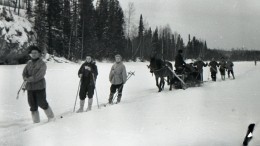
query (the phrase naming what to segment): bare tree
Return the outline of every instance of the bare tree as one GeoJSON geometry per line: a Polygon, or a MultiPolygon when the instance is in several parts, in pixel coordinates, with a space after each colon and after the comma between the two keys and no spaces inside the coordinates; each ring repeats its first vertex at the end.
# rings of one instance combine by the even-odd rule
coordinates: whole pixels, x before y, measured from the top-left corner
{"type": "MultiPolygon", "coordinates": [[[[132,30],[133,26],[134,17],[135,11],[134,3],[133,2],[129,2],[128,5],[128,7],[126,11],[125,12],[126,27],[127,41],[127,51],[129,48],[129,40],[132,40],[133,36],[132,30]]],[[[133,53],[133,47],[131,52],[133,53]]]]}

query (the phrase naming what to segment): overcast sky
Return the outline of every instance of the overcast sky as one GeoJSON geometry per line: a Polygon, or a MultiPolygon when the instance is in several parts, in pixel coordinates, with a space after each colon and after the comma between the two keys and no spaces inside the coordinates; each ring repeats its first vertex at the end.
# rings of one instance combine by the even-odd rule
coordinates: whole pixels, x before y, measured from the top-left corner
{"type": "Polygon", "coordinates": [[[256,49],[260,50],[260,0],[119,0],[123,9],[126,10],[129,2],[133,2],[136,10],[136,17],[138,20],[141,12],[153,30],[157,26],[163,26],[167,24],[171,25],[172,31],[176,31],[181,34],[186,43],[189,34],[205,40],[207,40],[208,47],[213,48],[225,48],[229,49],[234,48],[240,48],[244,47],[250,49],[256,49]]]}

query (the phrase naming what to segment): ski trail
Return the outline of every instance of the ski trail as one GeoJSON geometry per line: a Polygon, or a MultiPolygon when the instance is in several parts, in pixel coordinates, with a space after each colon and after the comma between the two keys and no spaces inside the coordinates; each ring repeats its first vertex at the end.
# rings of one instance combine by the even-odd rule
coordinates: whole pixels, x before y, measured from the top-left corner
{"type": "Polygon", "coordinates": [[[2,135],[2,137],[8,137],[14,135],[20,134],[27,131],[31,130],[38,127],[49,123],[58,121],[64,118],[65,116],[65,118],[70,116],[74,114],[71,109],[67,111],[57,115],[53,121],[42,121],[39,123],[32,123],[31,119],[21,120],[20,119],[17,123],[17,121],[12,124],[8,124],[11,125],[15,125],[16,122],[18,126],[20,127],[15,130],[10,130],[12,131],[5,133],[7,134],[2,135]],[[19,121],[23,121],[26,123],[22,124],[18,124],[19,122],[19,121]]]}

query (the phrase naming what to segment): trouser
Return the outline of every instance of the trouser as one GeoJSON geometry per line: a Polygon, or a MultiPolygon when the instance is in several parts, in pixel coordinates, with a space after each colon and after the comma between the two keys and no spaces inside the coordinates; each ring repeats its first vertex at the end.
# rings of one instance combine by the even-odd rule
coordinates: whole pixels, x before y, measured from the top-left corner
{"type": "Polygon", "coordinates": [[[203,82],[203,71],[200,71],[199,73],[201,82],[203,82]]]}
{"type": "Polygon", "coordinates": [[[233,70],[228,70],[228,78],[230,78],[230,72],[232,75],[234,79],[234,74],[233,70]]]}
{"type": "Polygon", "coordinates": [[[216,81],[216,76],[217,72],[211,72],[211,75],[212,81],[216,81]]]}
{"type": "Polygon", "coordinates": [[[80,93],[79,94],[80,100],[85,100],[85,99],[87,95],[89,99],[93,98],[95,88],[94,85],[91,85],[81,84],[80,93]]]}
{"type": "Polygon", "coordinates": [[[44,110],[48,109],[49,106],[47,101],[46,98],[46,89],[41,89],[43,90],[28,90],[28,102],[30,107],[30,111],[36,111],[38,110],[38,106],[44,110]]]}
{"type": "Polygon", "coordinates": [[[220,68],[219,70],[221,75],[225,76],[225,69],[224,68],[220,68]]]}
{"type": "Polygon", "coordinates": [[[111,103],[113,99],[114,95],[116,92],[116,90],[118,90],[118,94],[117,101],[120,102],[121,100],[123,88],[123,84],[120,84],[116,85],[112,84],[110,88],[110,89],[109,103],[111,103]]]}

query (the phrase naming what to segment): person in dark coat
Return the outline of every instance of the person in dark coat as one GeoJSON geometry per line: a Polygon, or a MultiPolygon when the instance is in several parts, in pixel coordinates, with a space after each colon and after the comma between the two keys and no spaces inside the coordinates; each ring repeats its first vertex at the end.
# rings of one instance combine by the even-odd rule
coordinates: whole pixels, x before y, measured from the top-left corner
{"type": "Polygon", "coordinates": [[[230,78],[230,72],[232,75],[233,79],[235,79],[233,68],[234,64],[233,63],[229,58],[226,65],[228,74],[228,78],[230,78]]]}
{"type": "Polygon", "coordinates": [[[178,53],[175,58],[175,68],[177,73],[182,73],[183,69],[184,69],[186,64],[184,60],[182,55],[183,51],[182,50],[178,50],[178,53]]]}
{"type": "Polygon", "coordinates": [[[195,61],[193,65],[195,66],[200,74],[201,81],[203,82],[203,67],[206,67],[208,65],[202,61],[200,57],[196,60],[198,61],[195,61]]]}
{"type": "Polygon", "coordinates": [[[219,70],[221,75],[221,79],[224,80],[225,80],[225,72],[226,66],[226,62],[224,57],[222,57],[220,62],[219,63],[219,67],[220,65],[219,70]]]}
{"type": "Polygon", "coordinates": [[[35,123],[39,123],[40,122],[40,118],[38,108],[39,107],[43,109],[49,121],[54,119],[54,115],[53,112],[46,99],[46,82],[44,77],[46,73],[47,68],[46,64],[41,58],[41,50],[36,46],[31,46],[28,48],[29,52],[32,59],[28,62],[24,69],[22,74],[23,78],[26,83],[25,88],[25,90],[27,90],[28,97],[28,101],[30,108],[31,113],[33,122],[35,123]]]}
{"type": "Polygon", "coordinates": [[[86,96],[88,96],[88,104],[87,111],[90,111],[92,107],[94,91],[95,89],[95,85],[98,74],[97,66],[96,65],[91,56],[92,55],[87,55],[86,57],[86,61],[82,64],[78,72],[78,75],[80,79],[81,77],[81,82],[79,95],[80,99],[80,107],[77,112],[79,113],[84,111],[84,107],[86,96]]]}
{"type": "Polygon", "coordinates": [[[219,65],[215,60],[213,57],[211,61],[209,64],[211,75],[212,81],[216,81],[217,68],[219,65]]]}

